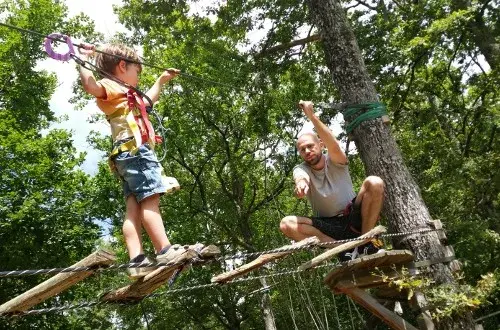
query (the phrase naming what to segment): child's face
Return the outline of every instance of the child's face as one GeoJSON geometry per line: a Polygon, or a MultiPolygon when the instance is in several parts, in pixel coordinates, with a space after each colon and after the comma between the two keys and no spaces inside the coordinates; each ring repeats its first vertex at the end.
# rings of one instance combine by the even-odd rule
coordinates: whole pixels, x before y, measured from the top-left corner
{"type": "Polygon", "coordinates": [[[117,77],[126,83],[134,87],[136,87],[138,83],[139,77],[141,70],[140,66],[136,64],[130,63],[126,64],[123,60],[119,66],[120,77],[117,77]]]}

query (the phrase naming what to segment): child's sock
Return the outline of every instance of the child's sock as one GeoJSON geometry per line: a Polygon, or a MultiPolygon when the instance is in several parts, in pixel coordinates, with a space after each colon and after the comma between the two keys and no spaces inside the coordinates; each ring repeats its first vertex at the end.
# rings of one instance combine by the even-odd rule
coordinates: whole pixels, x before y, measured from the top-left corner
{"type": "Polygon", "coordinates": [[[144,254],[140,254],[134,258],[129,261],[132,263],[138,263],[143,262],[146,258],[146,256],[144,254]]]}
{"type": "Polygon", "coordinates": [[[166,253],[167,253],[167,252],[170,248],[173,245],[168,245],[164,247],[159,251],[158,255],[162,255],[166,253]]]}

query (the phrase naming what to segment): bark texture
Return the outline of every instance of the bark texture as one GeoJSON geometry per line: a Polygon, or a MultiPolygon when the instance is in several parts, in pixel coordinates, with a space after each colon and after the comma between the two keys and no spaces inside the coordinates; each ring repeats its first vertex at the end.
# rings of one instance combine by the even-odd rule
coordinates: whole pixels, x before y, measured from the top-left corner
{"type": "MultiPolygon", "coordinates": [[[[363,122],[353,131],[353,137],[366,170],[366,175],[376,175],[382,178],[386,184],[383,214],[389,221],[390,232],[397,232],[428,228],[431,218],[422,198],[418,187],[405,164],[398,147],[390,131],[390,127],[383,124],[379,118],[374,120],[363,122]]],[[[322,40],[327,64],[331,72],[333,80],[339,90],[343,103],[356,104],[379,101],[374,85],[369,76],[354,34],[351,28],[344,10],[338,0],[307,0],[311,15],[311,23],[317,26],[322,40]]],[[[414,253],[416,260],[434,259],[444,257],[444,251],[436,233],[408,236],[395,242],[395,247],[409,249],[414,253]]],[[[452,320],[446,320],[437,328],[450,329],[467,329],[474,328],[471,313],[466,313],[452,320]]],[[[430,275],[437,284],[446,283],[454,283],[454,279],[449,268],[443,264],[431,265],[430,275]]]]}
{"type": "MultiPolygon", "coordinates": [[[[275,320],[271,305],[271,298],[268,292],[264,291],[261,298],[261,311],[262,309],[265,325],[265,329],[268,330],[274,330],[278,329],[276,327],[275,320]]],[[[263,288],[266,288],[268,286],[265,278],[260,279],[263,288]]]]}
{"type": "MultiPolygon", "coordinates": [[[[481,5],[481,9],[477,11],[472,20],[468,21],[467,27],[473,38],[475,44],[484,56],[490,67],[494,70],[498,70],[500,63],[500,45],[495,37],[495,31],[486,24],[484,17],[485,9],[493,10],[494,6],[490,5],[490,1],[480,1],[481,5]]],[[[472,0],[455,0],[452,9],[457,10],[469,10],[472,6],[472,0]]]]}

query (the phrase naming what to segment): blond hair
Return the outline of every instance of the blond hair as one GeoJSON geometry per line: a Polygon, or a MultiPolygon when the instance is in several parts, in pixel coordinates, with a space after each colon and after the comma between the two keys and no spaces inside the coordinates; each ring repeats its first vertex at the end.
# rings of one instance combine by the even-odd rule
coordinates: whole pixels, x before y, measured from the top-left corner
{"type": "Polygon", "coordinates": [[[110,74],[115,74],[115,70],[121,60],[125,60],[127,64],[133,63],[139,66],[140,70],[142,70],[139,57],[135,51],[131,48],[122,44],[108,44],[103,47],[102,52],[97,53],[95,61],[95,65],[100,69],[110,74]]]}

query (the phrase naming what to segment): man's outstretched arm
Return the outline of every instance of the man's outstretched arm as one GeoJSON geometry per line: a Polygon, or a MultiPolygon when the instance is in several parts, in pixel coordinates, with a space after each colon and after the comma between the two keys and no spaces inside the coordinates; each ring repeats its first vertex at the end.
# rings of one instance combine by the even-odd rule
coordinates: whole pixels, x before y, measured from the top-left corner
{"type": "Polygon", "coordinates": [[[313,103],[310,101],[301,101],[299,102],[299,106],[307,117],[313,124],[320,138],[326,147],[328,151],[329,156],[332,162],[339,164],[346,165],[348,164],[348,160],[345,154],[341,148],[339,143],[333,133],[315,114],[313,108],[313,103]]]}
{"type": "Polygon", "coordinates": [[[295,185],[294,194],[295,192],[296,197],[301,198],[303,198],[307,196],[309,190],[310,180],[309,176],[304,170],[299,167],[295,167],[293,171],[293,177],[295,185]]]}

